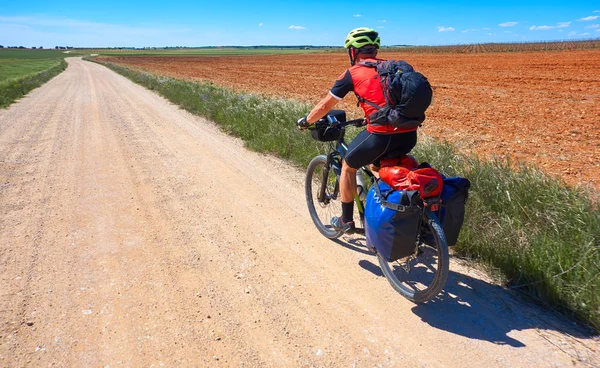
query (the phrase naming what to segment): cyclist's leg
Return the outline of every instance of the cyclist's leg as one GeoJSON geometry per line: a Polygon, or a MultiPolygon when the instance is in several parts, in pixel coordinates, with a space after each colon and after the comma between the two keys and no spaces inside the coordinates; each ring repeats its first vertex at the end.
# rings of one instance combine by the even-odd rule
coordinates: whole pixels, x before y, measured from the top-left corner
{"type": "Polygon", "coordinates": [[[342,202],[352,202],[356,194],[356,190],[357,186],[356,181],[356,177],[357,169],[349,166],[345,160],[343,162],[341,175],[340,180],[340,194],[342,202]]]}
{"type": "Polygon", "coordinates": [[[340,195],[342,210],[342,215],[339,217],[333,217],[330,224],[336,229],[348,233],[353,231],[355,227],[353,216],[354,208],[354,197],[356,194],[357,183],[356,185],[356,177],[357,169],[351,167],[344,161],[343,161],[340,179],[340,195]]]}
{"type": "Polygon", "coordinates": [[[356,171],[361,167],[367,165],[377,159],[389,149],[391,138],[387,135],[376,135],[364,130],[350,143],[347,154],[344,159],[340,181],[340,192],[342,203],[342,217],[332,219],[332,226],[338,229],[345,229],[345,224],[353,223],[354,202],[354,198],[356,194],[356,171]]]}
{"type": "Polygon", "coordinates": [[[358,134],[354,140],[350,144],[344,159],[350,168],[358,169],[363,166],[376,162],[386,153],[392,148],[396,148],[397,144],[393,145],[394,139],[394,135],[374,134],[365,130],[358,134]]]}
{"type": "Polygon", "coordinates": [[[416,145],[417,141],[417,131],[413,131],[411,132],[394,134],[390,136],[390,143],[388,148],[384,154],[372,163],[379,167],[379,158],[398,158],[408,154],[416,145]]]}

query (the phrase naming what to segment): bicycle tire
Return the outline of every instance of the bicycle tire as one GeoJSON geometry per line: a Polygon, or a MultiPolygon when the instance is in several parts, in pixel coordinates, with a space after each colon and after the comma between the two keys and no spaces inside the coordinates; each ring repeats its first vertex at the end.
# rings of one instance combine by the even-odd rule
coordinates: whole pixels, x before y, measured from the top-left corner
{"type": "MultiPolygon", "coordinates": [[[[410,275],[410,269],[408,273],[402,265],[395,270],[390,266],[399,262],[389,262],[379,254],[377,255],[379,263],[384,275],[395,290],[407,299],[419,304],[424,303],[437,297],[446,285],[449,271],[449,256],[447,242],[441,225],[436,215],[427,208],[424,212],[424,222],[423,226],[428,226],[429,230],[433,236],[435,245],[435,253],[437,254],[437,267],[432,280],[422,290],[418,290],[410,284],[424,283],[421,281],[411,280],[410,275]],[[397,274],[401,274],[400,278],[397,274]]],[[[434,248],[424,243],[419,243],[420,252],[428,251],[434,248]]],[[[420,274],[428,273],[429,267],[424,271],[418,266],[420,274]]],[[[421,256],[417,255],[415,261],[421,256]]],[[[414,279],[419,276],[413,275],[414,279]]]]}
{"type": "Polygon", "coordinates": [[[335,229],[329,224],[331,217],[341,213],[341,200],[339,197],[339,185],[339,179],[332,168],[328,168],[327,184],[332,180],[333,180],[333,187],[327,185],[326,192],[328,198],[326,203],[318,201],[318,193],[313,189],[318,189],[322,183],[322,178],[317,177],[326,169],[327,159],[326,155],[320,155],[312,159],[308,166],[305,179],[305,191],[308,208],[312,219],[315,225],[321,234],[327,238],[334,239],[341,236],[343,232],[335,229]],[[317,211],[317,208],[321,209],[325,211],[317,211]],[[322,214],[317,212],[325,212],[322,214]]]}

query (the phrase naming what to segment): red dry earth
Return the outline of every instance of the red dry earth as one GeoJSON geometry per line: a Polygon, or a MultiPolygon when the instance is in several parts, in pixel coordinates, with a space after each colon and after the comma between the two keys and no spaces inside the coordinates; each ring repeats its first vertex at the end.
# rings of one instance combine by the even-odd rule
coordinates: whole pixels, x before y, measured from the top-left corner
{"type": "MultiPolygon", "coordinates": [[[[600,50],[575,51],[465,54],[439,53],[407,54],[382,52],[380,57],[404,59],[428,77],[434,89],[434,101],[422,130],[425,134],[451,141],[464,153],[474,152],[483,157],[509,156],[512,161],[533,164],[573,185],[600,187],[600,50]]],[[[316,102],[327,93],[334,81],[348,66],[347,55],[335,53],[327,54],[203,57],[111,57],[112,62],[162,75],[191,80],[204,80],[241,91],[259,92],[267,95],[316,102]]],[[[356,116],[360,114],[353,96],[347,96],[341,106],[356,116]]]]}

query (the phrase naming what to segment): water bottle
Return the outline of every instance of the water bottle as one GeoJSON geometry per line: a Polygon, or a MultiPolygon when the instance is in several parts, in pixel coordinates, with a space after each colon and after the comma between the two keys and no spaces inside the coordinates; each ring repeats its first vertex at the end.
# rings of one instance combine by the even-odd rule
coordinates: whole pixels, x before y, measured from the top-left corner
{"type": "Polygon", "coordinates": [[[360,169],[356,174],[357,190],[357,192],[361,201],[364,201],[366,198],[368,185],[364,178],[362,173],[360,169]]]}

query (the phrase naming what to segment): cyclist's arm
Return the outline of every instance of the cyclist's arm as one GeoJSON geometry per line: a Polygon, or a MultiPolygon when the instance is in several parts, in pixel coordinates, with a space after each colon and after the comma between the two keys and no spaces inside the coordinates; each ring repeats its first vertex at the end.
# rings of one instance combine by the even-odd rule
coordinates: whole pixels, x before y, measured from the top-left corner
{"type": "Polygon", "coordinates": [[[323,117],[338,103],[338,99],[337,99],[331,95],[328,95],[320,101],[307,116],[307,121],[311,124],[317,121],[323,117]]]}
{"type": "Polygon", "coordinates": [[[317,121],[324,116],[340,101],[350,92],[354,90],[352,78],[349,71],[347,70],[339,76],[334,85],[327,96],[321,100],[309,114],[307,117],[307,121],[311,124],[317,121]]]}

